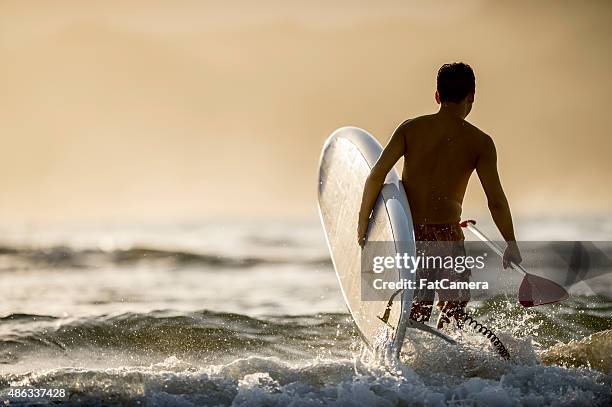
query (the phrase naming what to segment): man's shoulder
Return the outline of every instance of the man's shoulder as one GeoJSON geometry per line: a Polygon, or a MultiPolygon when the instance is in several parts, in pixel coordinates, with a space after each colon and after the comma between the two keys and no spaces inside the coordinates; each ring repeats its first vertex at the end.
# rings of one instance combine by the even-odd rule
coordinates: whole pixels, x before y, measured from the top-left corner
{"type": "Polygon", "coordinates": [[[483,152],[495,150],[494,142],[492,137],[488,134],[474,125],[464,120],[464,126],[467,132],[471,137],[475,146],[477,146],[479,151],[483,152]]]}
{"type": "Polygon", "coordinates": [[[478,127],[471,123],[466,120],[463,120],[463,125],[465,130],[471,134],[472,134],[478,137],[488,137],[488,135],[478,127]]]}
{"type": "Polygon", "coordinates": [[[409,118],[403,121],[397,128],[397,130],[403,130],[414,129],[420,127],[429,123],[432,119],[433,115],[423,115],[412,118],[409,118]]]}

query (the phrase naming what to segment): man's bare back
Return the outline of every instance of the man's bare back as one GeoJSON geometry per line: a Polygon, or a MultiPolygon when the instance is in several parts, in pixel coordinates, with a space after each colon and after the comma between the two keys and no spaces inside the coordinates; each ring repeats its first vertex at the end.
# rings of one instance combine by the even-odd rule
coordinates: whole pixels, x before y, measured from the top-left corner
{"type": "Polygon", "coordinates": [[[456,223],[460,221],[463,200],[469,179],[478,162],[478,158],[486,147],[488,136],[466,121],[456,117],[439,113],[419,117],[405,122],[396,130],[404,139],[404,164],[402,174],[402,181],[410,203],[413,221],[418,224],[437,224],[456,223]]]}

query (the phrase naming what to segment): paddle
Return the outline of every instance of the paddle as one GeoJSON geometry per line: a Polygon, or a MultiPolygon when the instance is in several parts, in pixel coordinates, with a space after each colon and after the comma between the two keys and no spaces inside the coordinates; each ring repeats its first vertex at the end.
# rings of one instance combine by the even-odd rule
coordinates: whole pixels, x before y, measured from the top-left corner
{"type": "MultiPolygon", "coordinates": [[[[520,286],[518,295],[519,303],[525,307],[531,307],[563,301],[569,297],[568,293],[563,287],[552,281],[529,273],[520,265],[510,262],[510,266],[515,270],[523,273],[524,277],[520,286]]],[[[503,259],[503,249],[484,235],[479,229],[475,227],[476,222],[472,220],[461,221],[461,226],[468,229],[478,238],[486,244],[503,259]]]]}

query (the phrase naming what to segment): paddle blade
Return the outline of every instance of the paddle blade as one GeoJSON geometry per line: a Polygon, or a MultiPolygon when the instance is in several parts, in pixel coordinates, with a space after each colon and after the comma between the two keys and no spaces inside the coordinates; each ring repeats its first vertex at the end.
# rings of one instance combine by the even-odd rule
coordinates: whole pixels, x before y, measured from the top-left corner
{"type": "Polygon", "coordinates": [[[526,273],[519,289],[519,303],[525,307],[532,307],[547,304],[555,303],[567,299],[569,296],[568,292],[558,284],[550,280],[532,274],[526,273]]]}

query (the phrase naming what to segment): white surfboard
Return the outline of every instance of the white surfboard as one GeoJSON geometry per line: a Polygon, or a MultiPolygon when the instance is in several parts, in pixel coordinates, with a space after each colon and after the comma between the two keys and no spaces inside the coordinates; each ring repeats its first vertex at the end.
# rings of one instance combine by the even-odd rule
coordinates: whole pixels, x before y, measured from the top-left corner
{"type": "MultiPolygon", "coordinates": [[[[411,324],[409,320],[413,291],[409,289],[399,292],[390,304],[389,299],[381,301],[364,301],[362,297],[362,271],[361,262],[362,250],[357,241],[357,224],[364,184],[372,168],[382,152],[382,146],[367,132],[354,126],[337,129],[325,142],[320,160],[318,198],[321,221],[325,230],[328,245],[345,301],[363,339],[372,348],[384,330],[392,334],[393,350],[398,355],[404,340],[405,328],[411,324]],[[392,306],[387,318],[383,318],[388,304],[392,306]]],[[[393,168],[387,176],[384,185],[375,205],[370,223],[364,252],[370,246],[389,252],[375,254],[384,256],[407,253],[415,255],[414,231],[408,202],[401,181],[393,168]],[[395,242],[390,244],[373,246],[374,241],[395,242]]],[[[390,269],[382,276],[387,281],[414,280],[415,274],[405,269],[390,269]]]]}

